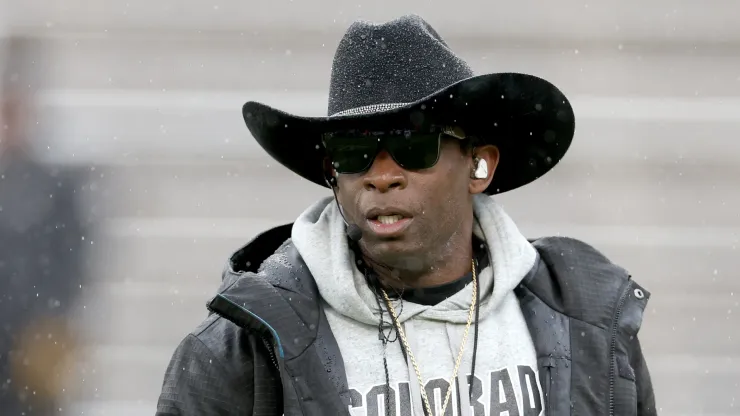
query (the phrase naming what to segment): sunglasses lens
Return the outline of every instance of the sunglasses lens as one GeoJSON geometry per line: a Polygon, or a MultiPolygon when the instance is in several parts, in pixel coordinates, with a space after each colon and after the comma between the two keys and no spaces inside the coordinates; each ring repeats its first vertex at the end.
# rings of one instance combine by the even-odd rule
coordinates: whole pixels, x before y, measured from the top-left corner
{"type": "Polygon", "coordinates": [[[375,137],[366,137],[333,135],[325,139],[325,146],[332,161],[334,169],[339,173],[346,174],[360,173],[368,169],[371,165],[380,148],[381,144],[401,167],[410,170],[421,170],[433,167],[438,162],[440,147],[440,134],[416,134],[392,136],[386,136],[382,141],[375,137]]]}
{"type": "Polygon", "coordinates": [[[431,168],[437,163],[439,157],[440,143],[439,134],[413,134],[406,137],[400,137],[389,140],[385,143],[385,147],[397,163],[404,168],[410,170],[419,170],[431,168]]]}
{"type": "Polygon", "coordinates": [[[350,174],[363,172],[369,168],[378,150],[379,144],[377,138],[371,137],[351,137],[333,136],[325,139],[325,145],[330,158],[336,171],[341,174],[350,174]]]}

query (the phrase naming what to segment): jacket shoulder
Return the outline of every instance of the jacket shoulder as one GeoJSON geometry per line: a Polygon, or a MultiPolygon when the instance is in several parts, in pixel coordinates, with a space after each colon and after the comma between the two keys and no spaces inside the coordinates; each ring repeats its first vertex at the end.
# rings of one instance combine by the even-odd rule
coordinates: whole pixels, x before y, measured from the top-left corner
{"type": "Polygon", "coordinates": [[[627,270],[614,263],[598,249],[583,241],[568,237],[545,237],[533,241],[533,245],[543,261],[554,268],[573,271],[576,273],[566,273],[561,278],[591,278],[596,279],[605,278],[609,281],[623,281],[631,278],[627,270]]]}
{"type": "Polygon", "coordinates": [[[253,382],[247,379],[253,374],[253,360],[248,348],[241,348],[242,344],[249,343],[247,334],[225,319],[212,315],[183,339],[177,347],[166,370],[161,392],[157,406],[157,416],[180,415],[184,416],[204,414],[250,414],[253,404],[253,392],[249,387],[253,382]]]}
{"type": "Polygon", "coordinates": [[[554,309],[566,315],[604,328],[611,323],[616,306],[631,280],[631,276],[627,270],[614,263],[596,248],[582,241],[567,237],[547,237],[531,241],[537,251],[539,258],[532,272],[525,280],[528,288],[547,303],[554,309]]]}
{"type": "Polygon", "coordinates": [[[245,371],[251,369],[254,363],[252,347],[255,335],[223,317],[213,314],[206,319],[189,334],[200,342],[217,361],[229,370],[228,374],[233,376],[241,386],[245,371]]]}
{"type": "Polygon", "coordinates": [[[614,263],[600,251],[587,243],[580,240],[568,237],[546,237],[532,241],[540,259],[550,271],[556,273],[553,277],[559,280],[564,284],[580,283],[584,280],[589,281],[594,290],[612,291],[619,288],[623,283],[631,278],[627,270],[614,263]]]}

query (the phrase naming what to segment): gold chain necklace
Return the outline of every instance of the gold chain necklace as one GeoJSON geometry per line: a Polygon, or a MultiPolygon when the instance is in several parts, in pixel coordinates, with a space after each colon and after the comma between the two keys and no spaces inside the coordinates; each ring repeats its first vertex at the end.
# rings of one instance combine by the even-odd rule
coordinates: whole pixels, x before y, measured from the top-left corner
{"type": "MultiPolygon", "coordinates": [[[[468,335],[472,322],[476,306],[477,294],[477,279],[474,259],[472,262],[473,291],[471,304],[461,346],[455,364],[453,374],[449,382],[449,386],[442,408],[441,414],[444,415],[450,399],[452,389],[455,383],[465,348],[468,335]]],[[[411,361],[415,371],[420,388],[423,401],[428,415],[433,416],[430,403],[425,388],[419,367],[409,346],[405,333],[398,320],[395,309],[391,303],[390,299],[385,290],[381,288],[382,293],[385,299],[386,303],[407,354],[411,361]]]]}

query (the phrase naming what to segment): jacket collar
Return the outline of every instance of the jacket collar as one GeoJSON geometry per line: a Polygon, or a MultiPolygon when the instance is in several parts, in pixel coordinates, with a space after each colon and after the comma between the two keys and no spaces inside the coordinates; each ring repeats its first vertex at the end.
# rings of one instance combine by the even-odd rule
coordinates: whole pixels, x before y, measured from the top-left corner
{"type": "Polygon", "coordinates": [[[344,362],[320,304],[320,299],[317,287],[302,259],[290,242],[291,224],[286,224],[261,234],[232,255],[224,270],[222,286],[218,293],[208,304],[209,310],[262,337],[274,345],[282,381],[285,403],[300,403],[301,413],[305,415],[320,415],[327,414],[348,415],[349,397],[344,362]],[[316,376],[325,373],[325,378],[316,376]]]}

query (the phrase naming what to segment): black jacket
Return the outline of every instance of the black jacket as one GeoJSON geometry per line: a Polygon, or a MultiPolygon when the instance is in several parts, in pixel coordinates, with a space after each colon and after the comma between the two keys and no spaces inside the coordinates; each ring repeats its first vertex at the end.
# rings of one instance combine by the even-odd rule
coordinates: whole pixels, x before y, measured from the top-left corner
{"type": "MultiPolygon", "coordinates": [[[[208,304],[210,316],[178,346],[167,369],[157,410],[157,416],[255,415],[349,415],[348,407],[353,405],[347,386],[343,360],[320,304],[316,283],[289,239],[292,223],[263,233],[232,256],[224,272],[224,282],[220,291],[208,304]]],[[[544,238],[532,242],[539,254],[535,265],[516,290],[537,351],[546,415],[657,415],[650,377],[637,337],[649,293],[630,278],[627,272],[584,243],[569,238],[544,238]]]]}

